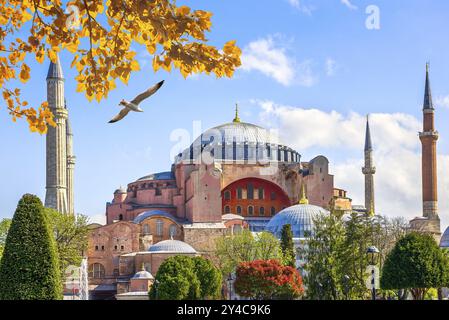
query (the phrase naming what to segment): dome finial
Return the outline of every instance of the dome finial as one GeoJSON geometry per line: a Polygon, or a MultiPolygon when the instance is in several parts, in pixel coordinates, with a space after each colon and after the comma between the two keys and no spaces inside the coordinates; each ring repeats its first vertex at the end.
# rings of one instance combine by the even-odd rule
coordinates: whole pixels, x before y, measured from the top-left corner
{"type": "Polygon", "coordinates": [[[299,202],[299,204],[304,205],[305,205],[309,204],[309,202],[306,195],[305,187],[304,182],[301,186],[301,194],[299,202]]]}
{"type": "Polygon", "coordinates": [[[239,117],[239,113],[238,115],[239,112],[238,105],[236,102],[235,114],[235,118],[233,120],[234,123],[240,123],[241,121],[239,117]]]}
{"type": "Polygon", "coordinates": [[[143,261],[142,264],[141,271],[146,271],[145,267],[145,263],[143,261]]]}

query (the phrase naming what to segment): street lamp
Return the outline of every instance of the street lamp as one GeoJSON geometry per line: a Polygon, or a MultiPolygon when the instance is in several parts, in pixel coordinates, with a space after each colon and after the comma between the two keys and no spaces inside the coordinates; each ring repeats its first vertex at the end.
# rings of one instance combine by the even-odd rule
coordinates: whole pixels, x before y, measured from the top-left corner
{"type": "Polygon", "coordinates": [[[227,279],[228,284],[229,288],[229,300],[232,300],[232,282],[234,279],[232,275],[232,273],[230,273],[227,279]]]}
{"type": "Polygon", "coordinates": [[[367,253],[368,258],[370,261],[372,267],[371,271],[372,277],[371,281],[372,287],[372,300],[376,300],[376,278],[375,269],[377,257],[380,252],[375,246],[372,246],[368,248],[366,253],[367,253]]]}
{"type": "Polygon", "coordinates": [[[344,283],[344,289],[345,299],[348,300],[349,300],[349,285],[350,277],[348,275],[344,275],[343,279],[344,283]]]}

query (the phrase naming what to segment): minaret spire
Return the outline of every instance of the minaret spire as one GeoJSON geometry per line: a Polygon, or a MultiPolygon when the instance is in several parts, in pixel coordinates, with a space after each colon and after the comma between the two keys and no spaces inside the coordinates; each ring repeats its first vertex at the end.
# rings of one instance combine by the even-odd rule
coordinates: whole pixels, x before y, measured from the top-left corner
{"type": "Polygon", "coordinates": [[[369,115],[367,115],[365,140],[364,157],[365,166],[362,169],[362,171],[365,176],[365,204],[366,212],[370,215],[374,215],[375,211],[374,192],[374,174],[376,173],[376,169],[373,164],[373,147],[371,137],[369,121],[369,115]]]}
{"type": "Polygon", "coordinates": [[[423,108],[425,110],[434,110],[431,91],[430,81],[429,76],[430,64],[429,61],[426,65],[426,75],[425,92],[423,108]]]}

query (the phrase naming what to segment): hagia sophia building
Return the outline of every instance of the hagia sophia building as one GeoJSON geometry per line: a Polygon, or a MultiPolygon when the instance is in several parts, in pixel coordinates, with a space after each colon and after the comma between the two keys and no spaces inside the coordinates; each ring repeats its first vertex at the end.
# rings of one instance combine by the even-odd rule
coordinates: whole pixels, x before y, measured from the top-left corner
{"type": "MultiPolygon", "coordinates": [[[[89,285],[93,299],[112,298],[136,298],[145,296],[162,262],[168,257],[176,255],[209,255],[214,249],[215,239],[238,232],[244,228],[257,232],[280,227],[279,221],[292,224],[296,238],[304,237],[304,231],[311,226],[311,217],[317,212],[339,211],[342,215],[354,210],[374,214],[374,173],[371,136],[368,122],[365,149],[365,166],[362,171],[365,176],[365,206],[353,206],[345,191],[334,186],[334,178],[329,171],[329,160],[321,154],[309,161],[303,161],[299,152],[280,142],[270,130],[241,121],[236,107],[234,119],[204,132],[185,150],[176,157],[167,172],[149,174],[129,183],[127,187],[115,190],[112,201],[106,204],[106,225],[92,224],[88,244],[89,285]]],[[[59,61],[51,64],[47,78],[48,100],[54,114],[57,127],[49,130],[47,137],[47,188],[46,205],[68,214],[73,213],[73,183],[74,157],[72,153],[72,132],[68,128],[68,111],[64,101],[64,78],[59,61]]]]}

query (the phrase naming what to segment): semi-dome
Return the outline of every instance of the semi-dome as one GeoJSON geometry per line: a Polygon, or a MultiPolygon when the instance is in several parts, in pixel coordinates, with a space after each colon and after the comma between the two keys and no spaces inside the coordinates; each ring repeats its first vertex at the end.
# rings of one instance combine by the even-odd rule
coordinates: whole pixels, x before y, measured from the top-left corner
{"type": "Polygon", "coordinates": [[[167,218],[172,220],[175,221],[177,220],[174,216],[169,213],[165,211],[159,210],[154,210],[150,211],[146,211],[141,213],[134,218],[133,222],[137,224],[141,223],[141,222],[150,217],[159,216],[167,218]]]}
{"type": "Polygon", "coordinates": [[[151,245],[148,251],[150,252],[157,253],[192,253],[194,254],[198,252],[193,248],[193,247],[186,243],[178,240],[166,240],[157,243],[153,245],[151,245]]]}
{"type": "Polygon", "coordinates": [[[278,238],[281,238],[282,227],[290,223],[293,234],[293,238],[302,239],[310,237],[313,231],[313,218],[322,214],[329,214],[329,212],[321,207],[313,205],[310,205],[306,199],[302,199],[299,204],[286,208],[274,216],[266,226],[266,230],[274,235],[278,238]]]}
{"type": "Polygon", "coordinates": [[[288,146],[281,145],[276,135],[264,128],[250,123],[241,122],[237,113],[234,121],[217,126],[207,130],[198,137],[190,147],[178,155],[176,162],[192,160],[197,160],[202,151],[210,153],[216,161],[274,161],[292,163],[300,163],[300,154],[288,146]]]}
{"type": "Polygon", "coordinates": [[[449,248],[449,226],[444,233],[440,241],[440,247],[445,248],[449,248]]]}

